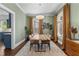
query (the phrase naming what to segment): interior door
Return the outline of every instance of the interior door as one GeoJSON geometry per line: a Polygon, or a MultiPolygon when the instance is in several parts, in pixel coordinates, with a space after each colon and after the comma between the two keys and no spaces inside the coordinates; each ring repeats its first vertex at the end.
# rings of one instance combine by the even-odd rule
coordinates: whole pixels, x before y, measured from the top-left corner
{"type": "Polygon", "coordinates": [[[63,13],[64,13],[63,16],[64,16],[63,19],[63,42],[62,49],[65,49],[66,47],[66,38],[67,38],[71,37],[70,30],[70,6],[71,5],[67,4],[64,6],[63,13]]]}
{"type": "Polygon", "coordinates": [[[57,21],[57,16],[54,16],[54,42],[57,42],[58,41],[57,36],[57,23],[56,19],[57,21]]]}

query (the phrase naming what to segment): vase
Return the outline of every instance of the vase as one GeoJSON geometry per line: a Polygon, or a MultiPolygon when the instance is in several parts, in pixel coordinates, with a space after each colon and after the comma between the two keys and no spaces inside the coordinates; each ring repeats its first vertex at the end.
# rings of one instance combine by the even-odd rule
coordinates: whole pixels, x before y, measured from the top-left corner
{"type": "Polygon", "coordinates": [[[75,33],[73,33],[73,39],[75,39],[75,33]]]}

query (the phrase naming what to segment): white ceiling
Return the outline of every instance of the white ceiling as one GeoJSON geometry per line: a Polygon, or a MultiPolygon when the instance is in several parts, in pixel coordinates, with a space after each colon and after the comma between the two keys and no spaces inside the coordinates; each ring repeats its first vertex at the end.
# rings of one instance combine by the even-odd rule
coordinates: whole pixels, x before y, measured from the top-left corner
{"type": "Polygon", "coordinates": [[[21,8],[21,10],[25,12],[25,14],[30,15],[41,15],[44,14],[42,15],[46,14],[50,15],[51,13],[51,15],[56,14],[57,10],[61,8],[64,4],[60,3],[20,3],[15,5],[17,5],[17,6],[21,8]]]}

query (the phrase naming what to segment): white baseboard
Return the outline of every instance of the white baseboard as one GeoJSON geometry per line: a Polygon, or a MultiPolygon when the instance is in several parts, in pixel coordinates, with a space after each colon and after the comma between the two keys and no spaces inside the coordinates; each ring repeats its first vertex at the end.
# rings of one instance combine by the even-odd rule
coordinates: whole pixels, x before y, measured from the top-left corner
{"type": "Polygon", "coordinates": [[[25,39],[19,42],[20,43],[15,44],[15,48],[25,41],[25,39]]]}

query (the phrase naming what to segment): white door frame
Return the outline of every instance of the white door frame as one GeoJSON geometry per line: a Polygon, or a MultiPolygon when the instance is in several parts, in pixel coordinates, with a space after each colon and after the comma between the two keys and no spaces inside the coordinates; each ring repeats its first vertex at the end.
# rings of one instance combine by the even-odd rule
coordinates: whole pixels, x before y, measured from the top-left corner
{"type": "Polygon", "coordinates": [[[0,8],[1,8],[11,13],[12,14],[11,21],[11,49],[14,49],[15,47],[15,12],[11,10],[2,4],[0,2],[0,8]]]}

